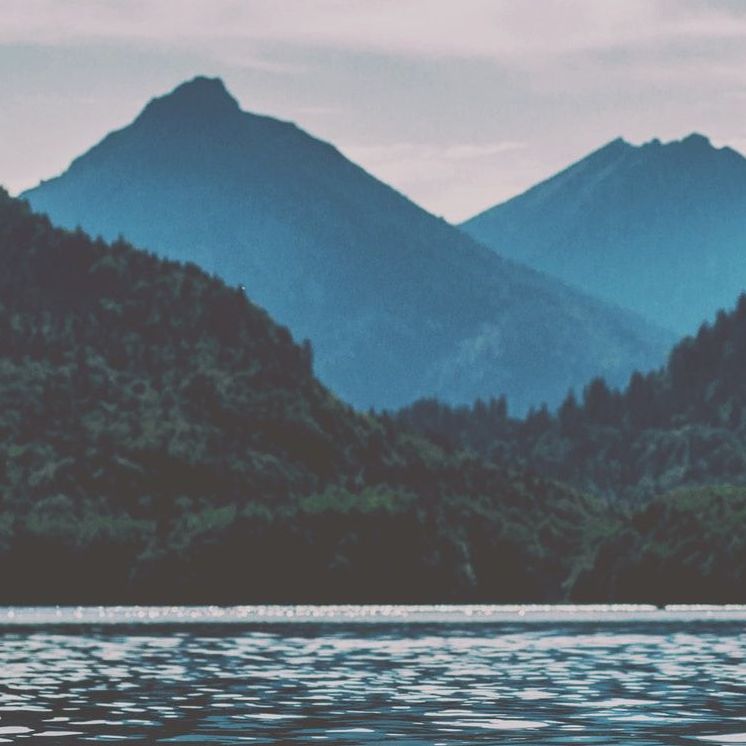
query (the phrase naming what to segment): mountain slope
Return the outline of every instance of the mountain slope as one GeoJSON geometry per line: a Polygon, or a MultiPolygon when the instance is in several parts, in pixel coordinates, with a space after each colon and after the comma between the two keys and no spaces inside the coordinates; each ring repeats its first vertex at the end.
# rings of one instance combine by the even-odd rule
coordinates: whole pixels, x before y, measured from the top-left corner
{"type": "Polygon", "coordinates": [[[554,478],[615,502],[643,502],[662,492],[683,487],[724,484],[746,486],[746,295],[742,295],[733,311],[718,313],[712,324],[704,324],[695,336],[686,338],[675,346],[665,367],[653,373],[634,374],[624,390],[612,390],[599,378],[587,384],[580,399],[570,394],[554,416],[541,409],[523,420],[510,419],[500,402],[455,410],[433,401],[422,401],[398,413],[399,425],[416,429],[449,448],[469,448],[484,455],[524,464],[546,478],[554,478]]]}
{"type": "Polygon", "coordinates": [[[319,377],[345,399],[359,406],[395,407],[428,393],[452,401],[470,401],[480,395],[507,393],[515,411],[542,400],[557,403],[569,388],[599,373],[620,384],[634,367],[646,369],[660,362],[669,338],[635,317],[585,297],[548,278],[500,258],[364,172],[329,145],[312,138],[290,123],[242,112],[219,80],[198,78],[151,102],[131,125],[112,134],[74,162],[66,173],[26,193],[31,205],[65,227],[81,226],[110,240],[120,235],[168,257],[194,262],[234,284],[243,284],[250,296],[298,338],[312,340],[319,377]]]}
{"type": "Polygon", "coordinates": [[[680,141],[663,144],[657,140],[638,147],[618,139],[532,189],[469,220],[461,226],[465,232],[501,254],[527,264],[608,301],[630,309],[679,334],[692,334],[703,321],[730,303],[746,288],[746,158],[729,148],[714,148],[704,136],[694,134],[680,141]]]}
{"type": "Polygon", "coordinates": [[[407,601],[481,598],[511,600],[559,598],[594,502],[519,470],[488,464],[458,451],[447,452],[383,419],[357,414],[326,391],[312,375],[309,354],[240,293],[192,266],[165,262],[120,242],[110,246],[57,229],[0,190],[0,603],[332,601],[407,601]]]}

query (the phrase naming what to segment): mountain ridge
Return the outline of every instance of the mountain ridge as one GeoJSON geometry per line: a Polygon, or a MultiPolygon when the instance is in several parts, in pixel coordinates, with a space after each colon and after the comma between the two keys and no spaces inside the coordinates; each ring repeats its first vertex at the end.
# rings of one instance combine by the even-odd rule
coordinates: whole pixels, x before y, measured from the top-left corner
{"type": "Polygon", "coordinates": [[[294,124],[239,110],[221,82],[199,77],[148,104],[132,124],[112,133],[76,160],[64,174],[23,194],[34,207],[65,227],[79,226],[110,240],[122,234],[135,243],[175,259],[191,261],[237,285],[245,285],[250,296],[298,338],[312,340],[319,376],[338,393],[357,406],[394,407],[430,393],[455,402],[506,392],[516,410],[544,400],[557,404],[569,388],[598,373],[620,383],[635,369],[659,365],[670,338],[652,326],[493,253],[368,174],[331,145],[306,134],[294,124]],[[216,98],[217,112],[199,106],[216,98]],[[200,109],[198,116],[184,116],[184,107],[200,109]]]}
{"type": "Polygon", "coordinates": [[[618,138],[519,195],[482,212],[460,225],[462,230],[493,249],[606,300],[630,309],[680,335],[694,333],[701,323],[732,302],[744,288],[746,239],[746,158],[730,147],[715,148],[704,134],[695,133],[664,144],[657,138],[638,146],[618,138]]]}

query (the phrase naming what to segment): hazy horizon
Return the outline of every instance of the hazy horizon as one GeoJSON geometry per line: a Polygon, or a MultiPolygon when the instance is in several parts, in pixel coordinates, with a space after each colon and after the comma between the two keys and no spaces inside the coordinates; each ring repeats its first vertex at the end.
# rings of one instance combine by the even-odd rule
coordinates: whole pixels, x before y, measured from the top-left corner
{"type": "Polygon", "coordinates": [[[711,2],[657,0],[642,2],[541,1],[529,4],[472,0],[458,5],[418,0],[375,3],[322,0],[284,3],[281,10],[267,0],[197,2],[166,0],[122,4],[106,0],[89,0],[63,5],[47,0],[5,0],[0,46],[4,108],[0,121],[0,183],[16,193],[56,174],[110,131],[129,124],[148,100],[199,74],[221,77],[245,110],[291,120],[315,136],[331,142],[352,159],[435,214],[457,222],[514,195],[619,136],[637,144],[656,138],[672,141],[697,130],[717,143],[743,150],[746,139],[746,86],[740,72],[746,60],[746,6],[726,0],[711,2]]]}

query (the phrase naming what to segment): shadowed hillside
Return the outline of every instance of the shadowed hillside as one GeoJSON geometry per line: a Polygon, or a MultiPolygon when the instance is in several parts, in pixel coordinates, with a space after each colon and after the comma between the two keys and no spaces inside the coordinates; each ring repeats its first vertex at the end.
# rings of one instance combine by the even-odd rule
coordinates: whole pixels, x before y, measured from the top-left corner
{"type": "Polygon", "coordinates": [[[313,378],[309,346],[300,346],[243,295],[191,266],[165,262],[120,242],[111,246],[56,229],[19,202],[0,196],[0,602],[11,603],[422,601],[744,601],[742,541],[743,488],[723,487],[718,482],[744,480],[743,433],[746,302],[676,348],[664,372],[634,377],[629,388],[618,394],[597,380],[588,387],[581,402],[568,398],[556,419],[543,409],[520,421],[509,418],[504,400],[457,410],[426,402],[395,419],[360,415],[336,399],[313,378]],[[602,504],[537,475],[537,468],[628,500],[602,504]],[[714,486],[650,498],[672,484],[713,483],[714,486]],[[533,471],[506,465],[521,460],[534,466],[533,471]],[[429,430],[428,437],[414,435],[410,425],[429,430]],[[474,449],[490,454],[491,462],[476,457],[474,449]]]}
{"type": "Polygon", "coordinates": [[[294,345],[290,335],[243,295],[193,266],[163,261],[120,242],[110,245],[52,227],[46,218],[33,215],[26,205],[0,193],[0,602],[132,602],[364,601],[559,598],[595,503],[521,470],[488,464],[458,451],[447,450],[395,426],[391,420],[359,415],[328,392],[312,375],[310,347],[294,345]]]}
{"type": "Polygon", "coordinates": [[[539,408],[521,420],[508,417],[506,401],[480,402],[470,408],[451,408],[434,401],[422,401],[402,411],[397,418],[401,425],[418,429],[447,447],[469,448],[485,456],[521,462],[543,474],[612,500],[643,501],[657,493],[682,486],[728,483],[746,484],[746,298],[742,295],[735,309],[719,313],[713,323],[703,325],[696,336],[685,338],[674,348],[665,367],[657,372],[634,375],[625,389],[613,390],[601,379],[593,379],[578,398],[571,392],[555,414],[539,408]]]}

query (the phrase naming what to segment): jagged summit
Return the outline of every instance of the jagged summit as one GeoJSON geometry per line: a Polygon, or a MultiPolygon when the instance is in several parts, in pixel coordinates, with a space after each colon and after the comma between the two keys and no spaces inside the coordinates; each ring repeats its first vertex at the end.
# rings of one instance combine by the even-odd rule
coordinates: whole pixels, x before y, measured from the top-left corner
{"type": "MultiPolygon", "coordinates": [[[[719,147],[714,145],[709,137],[699,132],[693,132],[683,137],[664,141],[657,137],[637,145],[624,141],[630,150],[641,151],[648,153],[656,151],[670,155],[674,153],[694,156],[698,155],[706,157],[710,155],[724,154],[742,156],[728,146],[719,147]]],[[[619,140],[615,140],[605,147],[610,147],[619,140]]]]}
{"type": "Polygon", "coordinates": [[[659,138],[654,138],[637,146],[630,146],[644,156],[655,154],[659,157],[686,159],[690,158],[697,159],[716,157],[723,151],[730,151],[730,149],[715,147],[707,136],[697,132],[693,132],[681,138],[663,141],[659,138]]]}
{"type": "Polygon", "coordinates": [[[722,148],[715,147],[712,143],[710,138],[703,134],[697,132],[693,132],[681,138],[664,141],[657,137],[637,144],[633,143],[621,136],[615,138],[599,148],[593,151],[587,156],[569,167],[571,168],[601,153],[631,153],[637,151],[650,151],[660,149],[669,151],[674,150],[684,150],[689,152],[709,150],[715,152],[731,149],[726,147],[722,148]]]}
{"type": "Polygon", "coordinates": [[[679,140],[664,144],[664,149],[668,148],[671,153],[675,153],[687,163],[692,164],[709,162],[723,164],[728,163],[735,164],[744,163],[744,156],[729,146],[719,147],[713,144],[710,138],[702,134],[695,132],[679,140]]]}
{"type": "Polygon", "coordinates": [[[637,145],[620,136],[616,138],[569,167],[572,168],[599,154],[606,153],[613,153],[617,154],[624,153],[630,154],[634,153],[660,151],[668,153],[676,152],[693,154],[698,153],[729,151],[732,149],[726,147],[720,148],[713,145],[710,138],[703,134],[697,132],[693,132],[681,138],[664,141],[656,137],[637,145]]]}
{"type": "Polygon", "coordinates": [[[693,132],[681,140],[681,143],[690,147],[712,147],[710,139],[701,133],[693,132]]]}
{"type": "Polygon", "coordinates": [[[618,137],[592,152],[585,158],[578,162],[571,165],[560,173],[564,173],[569,172],[579,166],[584,167],[589,163],[593,163],[598,164],[602,163],[615,162],[620,158],[636,150],[636,147],[622,137],[618,137]]]}
{"type": "Polygon", "coordinates": [[[139,120],[162,116],[179,117],[198,117],[240,113],[240,108],[238,102],[228,91],[222,79],[203,76],[199,76],[181,84],[169,93],[151,100],[140,115],[139,120]]]}
{"type": "Polygon", "coordinates": [[[621,136],[618,136],[600,149],[603,150],[625,150],[630,148],[634,146],[621,136]]]}

